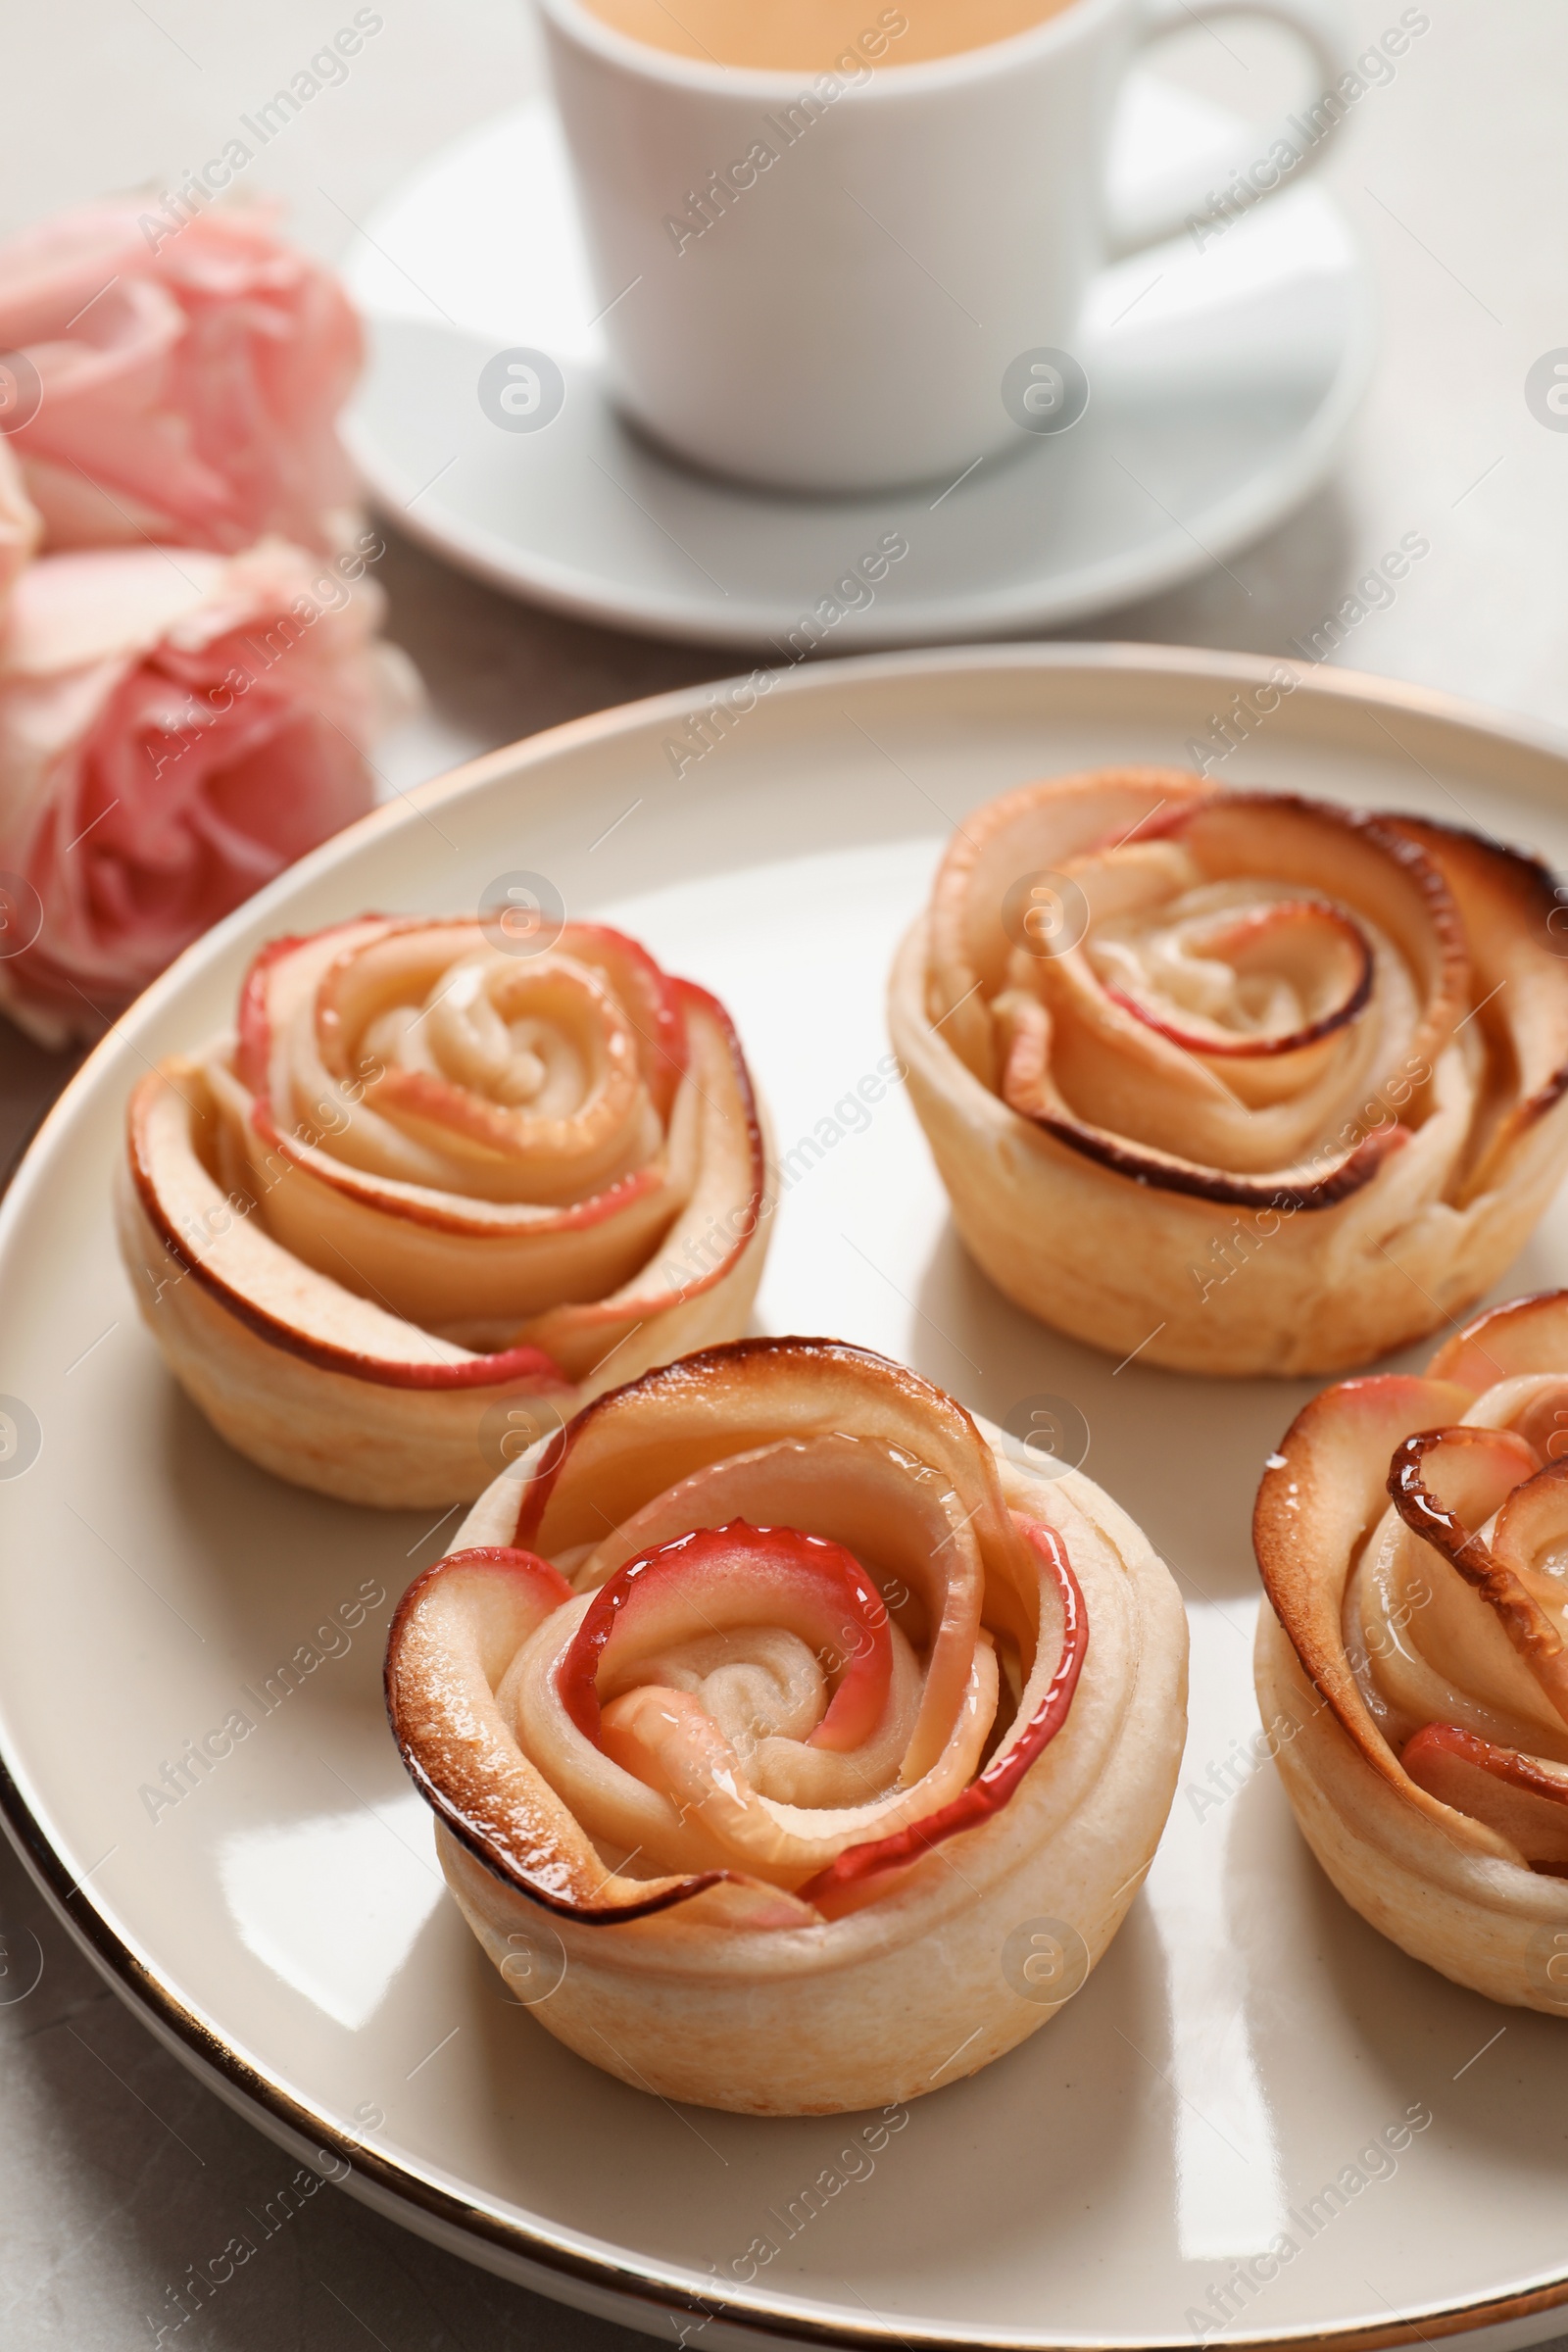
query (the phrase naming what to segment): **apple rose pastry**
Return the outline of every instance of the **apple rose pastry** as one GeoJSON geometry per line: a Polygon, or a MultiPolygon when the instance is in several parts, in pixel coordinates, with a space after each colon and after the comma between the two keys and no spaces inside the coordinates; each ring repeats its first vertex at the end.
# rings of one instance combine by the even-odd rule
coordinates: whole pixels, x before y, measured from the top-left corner
{"type": "Polygon", "coordinates": [[[147,1320],[177,1379],[231,1445],[277,1475],[350,1500],[401,1507],[473,1498],[518,1451],[627,1375],[745,1327],[766,1251],[765,1152],[748,1070],[728,1015],[703,989],[665,975],[636,943],[603,926],[573,922],[534,953],[492,944],[506,925],[369,917],[266,949],[242,990],[237,1033],[148,1074],[132,1094],[119,1203],[122,1246],[147,1320]]]}
{"type": "Polygon", "coordinates": [[[1190,1371],[1291,1374],[1345,1368],[1423,1335],[1471,1305],[1522,1247],[1568,1160],[1568,945],[1550,876],[1531,859],[1463,830],[1277,794],[1222,790],[1176,770],[1113,769],[1027,785],[967,817],[941,864],[930,908],[902,945],[891,982],[891,1030],[965,1245],[996,1285],[1035,1315],[1108,1351],[1190,1371]]]}
{"type": "Polygon", "coordinates": [[[1114,1933],[1152,1858],[1170,1803],[1184,1734],[1187,1626],[1172,1580],[1136,1527],[1084,1477],[1026,1474],[952,1400],[914,1373],[837,1342],[747,1341],[686,1358],[593,1403],[534,1457],[524,1487],[499,1480],[469,1513],[454,1552],[412,1586],[394,1621],[387,1661],[388,1711],[408,1768],[438,1817],[437,1841],[452,1890],[480,1942],[553,2034],[595,2064],[663,2097],[756,2113],[823,2113],[905,2100],[977,2070],[1025,2037],[1077,1989],[1114,1933]]]}
{"type": "Polygon", "coordinates": [[[1389,1938],[1456,1981],[1512,2005],[1568,2012],[1568,1291],[1524,1298],[1482,1315],[1439,1349],[1426,1377],[1385,1376],[1348,1381],[1325,1391],[1297,1419],[1263,1479],[1253,1523],[1258,1559],[1274,1614],[1262,1613],[1256,1645],[1256,1688],[1290,1800],[1309,1844],[1344,1896],[1389,1938]]]}

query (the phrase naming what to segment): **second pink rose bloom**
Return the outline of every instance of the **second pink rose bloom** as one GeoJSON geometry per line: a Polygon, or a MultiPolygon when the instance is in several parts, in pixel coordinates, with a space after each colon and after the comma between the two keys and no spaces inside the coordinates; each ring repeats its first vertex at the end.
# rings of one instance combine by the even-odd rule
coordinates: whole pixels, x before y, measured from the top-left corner
{"type": "Polygon", "coordinates": [[[94,1034],[196,937],[292,861],[373,805],[368,746],[418,703],[418,680],[404,655],[375,636],[384,599],[363,569],[379,543],[372,531],[355,552],[320,561],[275,539],[234,556],[148,547],[44,557],[20,574],[0,640],[0,858],[13,951],[0,958],[0,1005],[44,1045],[94,1034]]]}
{"type": "Polygon", "coordinates": [[[0,347],[18,377],[17,418],[9,436],[52,549],[157,542],[234,552],[272,532],[311,549],[329,549],[343,537],[356,489],[334,426],[363,360],[357,316],[332,271],[278,234],[276,206],[264,201],[210,210],[172,232],[142,197],[124,196],[58,215],[0,242],[0,347]]]}
{"type": "Polygon", "coordinates": [[[0,349],[14,399],[0,453],[0,1008],[48,1047],[96,1034],[187,945],[289,863],[372,806],[368,747],[418,701],[413,665],[378,638],[385,598],[364,574],[383,546],[364,525],[334,424],[363,356],[359,322],[332,272],[280,237],[270,203],[202,213],[176,231],[129,196],[48,220],[0,244],[0,349]]]}

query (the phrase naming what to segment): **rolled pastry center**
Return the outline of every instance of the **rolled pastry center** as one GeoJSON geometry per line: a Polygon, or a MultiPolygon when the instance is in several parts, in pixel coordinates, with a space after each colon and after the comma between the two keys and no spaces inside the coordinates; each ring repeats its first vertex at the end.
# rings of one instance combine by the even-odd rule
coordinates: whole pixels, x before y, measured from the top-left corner
{"type": "Polygon", "coordinates": [[[574,1581],[585,1595],[539,1629],[514,1661],[497,1695],[523,1748],[616,1867],[659,1871],[729,1867],[798,1887],[856,1845],[915,1824],[960,1796],[1016,1708],[1023,1667],[1014,1644],[982,1623],[985,1578],[973,1536],[947,1482],[895,1445],[837,1434],[762,1446],[701,1469],[657,1496],[577,1565],[574,1581]],[[808,1505],[809,1527],[781,1517],[790,1503],[808,1505]]]}
{"type": "Polygon", "coordinates": [[[474,1198],[557,1203],[584,1199],[633,1170],[656,1149],[663,1132],[642,1069],[632,1018],[600,970],[564,951],[520,957],[474,943],[473,931],[394,932],[345,954],[292,1010],[284,1032],[284,1105],[291,1125],[335,1158],[365,1173],[474,1198]]]}
{"type": "Polygon", "coordinates": [[[1094,931],[1089,956],[1111,998],[1161,1034],[1193,1051],[1230,1057],[1275,1055],[1297,1050],[1343,1026],[1360,1010],[1371,991],[1374,958],[1365,933],[1344,910],[1318,900],[1293,897],[1285,887],[1226,884],[1190,892],[1161,906],[1107,921],[1094,931]]]}
{"type": "MultiPolygon", "coordinates": [[[[1401,904],[1385,911],[1373,887],[1386,860],[1360,843],[1342,891],[1333,885],[1332,829],[1317,827],[1308,843],[1296,816],[1280,827],[1280,867],[1266,864],[1272,832],[1266,808],[1251,811],[1241,842],[1214,842],[1196,820],[1191,838],[1137,840],[1066,859],[1061,871],[1081,894],[1083,937],[1047,956],[1015,944],[996,1005],[1004,1099],[1026,1116],[1048,1115],[1054,1101],[1069,1117],[1135,1144],[1241,1176],[1342,1156],[1349,1137],[1395,1121],[1398,1108],[1434,1077],[1434,1048],[1446,1044],[1448,962],[1435,930],[1422,936],[1406,874],[1397,875],[1401,904]],[[1441,1035],[1427,1036],[1435,1004],[1441,1035]]],[[[1468,1078],[1482,1043],[1460,1035],[1456,1059],[1468,1078]]]]}

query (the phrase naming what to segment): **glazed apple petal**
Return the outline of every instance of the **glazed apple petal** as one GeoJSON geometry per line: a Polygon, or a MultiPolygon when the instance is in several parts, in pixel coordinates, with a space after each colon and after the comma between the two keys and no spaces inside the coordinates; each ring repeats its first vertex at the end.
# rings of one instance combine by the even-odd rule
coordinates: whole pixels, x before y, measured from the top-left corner
{"type": "Polygon", "coordinates": [[[1561,1445],[1563,1399],[1568,1396],[1568,1383],[1557,1382],[1521,1404],[1515,1430],[1533,1454],[1537,1451],[1520,1422],[1544,1433],[1549,1418],[1546,1444],[1557,1450],[1540,1469],[1513,1488],[1499,1506],[1491,1534],[1490,1548],[1499,1567],[1519,1580],[1538,1608],[1555,1620],[1559,1635],[1561,1615],[1568,1602],[1568,1467],[1561,1445]]]}
{"type": "Polygon", "coordinates": [[[313,1037],[302,1042],[295,1035],[303,1017],[314,1031],[311,1012],[316,993],[327,972],[345,955],[380,940],[389,928],[386,917],[367,916],[307,935],[288,935],[268,943],[251,964],[240,991],[234,1062],[237,1076],[248,1092],[275,1106],[281,1123],[291,1130],[298,1118],[328,1117],[339,1078],[349,1073],[327,1069],[313,1037]],[[302,1104],[295,1101],[293,1065],[297,1051],[308,1050],[318,1082],[302,1104]]]}
{"type": "Polygon", "coordinates": [[[1449,1382],[1388,1374],[1342,1382],[1314,1398],[1297,1418],[1265,1472],[1254,1506],[1253,1539],[1264,1590],[1311,1686],[1374,1772],[1395,1779],[1399,1768],[1372,1713],[1346,1649],[1345,1616],[1348,1588],[1370,1530],[1381,1530],[1392,1515],[1386,1508],[1390,1463],[1396,1447],[1413,1431],[1458,1418],[1472,1395],[1449,1382]]]}
{"type": "MultiPolygon", "coordinates": [[[[1324,1146],[1384,1071],[1411,1058],[1429,1065],[1453,1029],[1468,978],[1462,931],[1437,870],[1415,844],[1343,812],[1281,797],[1218,794],[1175,809],[1149,828],[1157,837],[1108,847],[1068,864],[1090,911],[1084,943],[1031,966],[1053,1016],[1052,1074],[1066,1107],[1087,1124],[1237,1175],[1288,1168],[1324,1146]],[[1200,1031],[1191,1026],[1198,1004],[1206,1002],[1210,1016],[1200,1031]],[[1175,952],[1185,939],[1201,944],[1201,957],[1175,952]],[[1179,1021],[1172,996],[1192,1006],[1179,1021]]],[[[1012,981],[1027,985],[1032,959],[1014,955],[1012,981]]]]}
{"type": "Polygon", "coordinates": [[[947,850],[933,890],[927,1011],[963,1061],[989,1084],[999,1075],[986,1001],[1002,989],[1014,944],[1003,917],[1010,887],[1032,872],[1059,872],[1068,861],[1102,841],[1127,840],[1174,806],[1185,806],[1215,789],[1189,772],[1155,767],[1128,767],[1095,771],[1056,780],[1049,796],[1032,785],[1000,797],[967,815],[947,850]]]}
{"type": "Polygon", "coordinates": [[[1524,1865],[1556,1876],[1568,1876],[1568,1766],[1496,1745],[1450,1724],[1429,1724],[1404,1746],[1400,1763],[1415,1784],[1450,1809],[1485,1824],[1511,1846],[1524,1865]]]}
{"type": "Polygon", "coordinates": [[[1495,1382],[1465,1417],[1471,1422],[1509,1429],[1527,1444],[1539,1461],[1547,1466],[1568,1457],[1568,1373],[1513,1374],[1495,1382]]]}
{"type": "Polygon", "coordinates": [[[1239,906],[1210,893],[1193,894],[1200,903],[1159,908],[1152,922],[1099,923],[1092,959],[1112,1001],[1191,1054],[1277,1064],[1316,1044],[1327,1051],[1330,1036],[1359,1011],[1371,993],[1375,964],[1366,937],[1341,910],[1325,902],[1291,897],[1282,885],[1277,896],[1252,892],[1239,906]]]}
{"type": "Polygon", "coordinates": [[[667,1120],[676,1090],[688,1064],[689,1051],[683,1001],[687,986],[665,974],[640,944],[610,926],[576,922],[569,927],[573,953],[579,961],[598,972],[625,1011],[635,1039],[644,1083],[660,1118],[667,1120]]]}
{"type": "MultiPolygon", "coordinates": [[[[1369,1088],[1373,1070],[1404,1054],[1415,1025],[1407,986],[1381,947],[1368,946],[1368,959],[1391,975],[1378,1017],[1366,1020],[1348,1010],[1342,1022],[1266,1059],[1214,1052],[1201,1042],[1152,1018],[1119,987],[1104,988],[1083,955],[1063,955],[1049,967],[1052,1086],[1066,1115],[1110,1137],[1233,1176],[1281,1175],[1287,1182],[1301,1167],[1342,1167],[1356,1147],[1353,1141],[1325,1153],[1323,1142],[1345,1124],[1369,1088]]],[[[1020,1093],[1009,1083],[1003,1092],[1014,1108],[1024,1108],[1020,1093]]]]}
{"type": "Polygon", "coordinates": [[[591,1740],[597,1737],[601,1702],[642,1681],[641,1661],[702,1635],[755,1623],[792,1634],[822,1660],[835,1680],[832,1700],[808,1739],[815,1746],[842,1751],[860,1745],[880,1721],[892,1683],[892,1656],[887,1609],[874,1582],[843,1544],[791,1528],[758,1527],[736,1518],[722,1528],[700,1526],[645,1550],[596,1590],[559,1677],[563,1700],[575,1725],[591,1740]]]}
{"type": "Polygon", "coordinates": [[[1556,1373],[1568,1378],[1568,1292],[1556,1291],[1518,1298],[1480,1314],[1441,1346],[1431,1363],[1432,1378],[1458,1384],[1477,1396],[1514,1376],[1556,1373]]]}
{"type": "MultiPolygon", "coordinates": [[[[1409,1434],[1391,1454],[1388,1485],[1395,1505],[1366,1544],[1347,1595],[1345,1628],[1360,1686],[1387,1740],[1397,1749],[1430,1722],[1447,1723],[1496,1746],[1568,1755],[1564,1733],[1563,1623],[1568,1591],[1560,1571],[1568,1552],[1568,1492],[1560,1464],[1542,1455],[1561,1435],[1556,1419],[1568,1391],[1561,1375],[1531,1373],[1497,1379],[1470,1403],[1462,1424],[1409,1434]]],[[[1463,1334],[1439,1359],[1467,1360],[1486,1378],[1505,1349],[1463,1334]]],[[[1478,1336],[1496,1322],[1489,1316],[1472,1328],[1478,1336]]]]}
{"type": "Polygon", "coordinates": [[[635,1270],[602,1297],[584,1293],[530,1318],[518,1334],[583,1378],[601,1363],[614,1364],[614,1350],[660,1316],[684,1309],[710,1322],[748,1259],[760,1259],[772,1204],[766,1193],[766,1156],[759,1107],[744,1055],[729,1016],[713,997],[688,983],[679,983],[678,1000],[685,1018],[688,1058],[673,1098],[662,1168],[661,1200],[677,1203],[656,1247],[635,1270]]]}
{"type": "Polygon", "coordinates": [[[130,1189],[151,1240],[152,1272],[163,1296],[192,1281],[241,1323],[287,1351],[326,1369],[411,1387],[493,1386],[523,1381],[537,1393],[570,1393],[566,1375],[547,1354],[527,1343],[479,1354],[399,1316],[355,1289],[318,1278],[236,1202],[236,1195],[214,1180],[201,1149],[211,1125],[206,1071],[197,1063],[172,1061],[140,1081],[128,1113],[130,1189]]]}
{"type": "MultiPolygon", "coordinates": [[[[612,1699],[592,1740],[579,1729],[562,1694],[563,1672],[582,1618],[574,1608],[569,1631],[546,1632],[525,1647],[498,1694],[521,1744],[603,1850],[632,1852],[657,1871],[752,1873],[778,1886],[794,1887],[830,1864],[845,1846],[937,1809],[971,1778],[996,1707],[995,1664],[978,1655],[972,1671],[973,1693],[937,1767],[913,1788],[864,1791],[853,1758],[809,1751],[820,1770],[808,1804],[768,1797],[700,1694],[668,1684],[641,1684],[612,1699]]],[[[899,1660],[898,1681],[907,1684],[911,1667],[906,1655],[899,1660]]]]}
{"type": "Polygon", "coordinates": [[[796,1339],[737,1345],[653,1373],[581,1414],[550,1467],[522,1488],[516,1540],[558,1557],[584,1545],[583,1559],[606,1536],[693,1473],[762,1446],[845,1436],[891,1448],[955,1495],[984,1565],[985,1617],[1018,1643],[1026,1673],[1032,1669],[1038,1635],[1039,1579],[1033,1556],[1007,1517],[993,1454],[961,1409],[913,1374],[843,1343],[796,1339]]]}
{"type": "Polygon", "coordinates": [[[220,1114],[216,1155],[224,1190],[263,1205],[267,1230],[294,1259],[333,1285],[459,1345],[486,1348],[501,1344],[533,1345],[521,1333],[527,1315],[547,1311],[564,1288],[580,1296],[612,1295],[658,1250],[683,1201],[677,1175],[662,1163],[642,1170],[588,1201],[565,1208],[477,1202],[422,1188],[390,1188],[345,1174],[313,1147],[280,1136],[261,1107],[250,1104],[221,1059],[206,1064],[200,1084],[220,1114]]]}
{"type": "Polygon", "coordinates": [[[1429,1721],[1450,1722],[1497,1744],[1549,1748],[1561,1740],[1564,1726],[1512,1638],[1502,1616],[1440,1547],[1425,1542],[1392,1507],[1368,1541],[1351,1574],[1344,1610],[1345,1641],[1356,1679],[1385,1741],[1396,1750],[1429,1721]]]}
{"type": "MultiPolygon", "coordinates": [[[[1568,1532],[1565,1491],[1558,1466],[1542,1470],[1534,1449],[1513,1430],[1466,1425],[1413,1435],[1396,1451],[1390,1471],[1390,1494],[1409,1530],[1447,1562],[1487,1605],[1525,1669],[1560,1715],[1568,1721],[1568,1664],[1560,1625],[1544,1607],[1536,1590],[1535,1553],[1547,1547],[1551,1531],[1568,1532]],[[1509,1557],[1509,1527],[1533,1546],[1523,1577],[1509,1557]],[[1504,1552],[1495,1550],[1496,1533],[1503,1534],[1504,1552]]],[[[1501,1678],[1518,1700],[1528,1704],[1527,1687],[1517,1670],[1501,1678]]],[[[1472,1618],[1465,1629],[1474,1642],[1481,1631],[1472,1618]]]]}
{"type": "Polygon", "coordinates": [[[666,1794],[686,1818],[698,1822],[715,1859],[790,1886],[830,1865],[848,1845],[935,1813],[971,1780],[995,1710],[996,1675],[977,1657],[972,1703],[966,1707],[940,1768],[909,1790],[882,1789],[867,1798],[847,1759],[838,1759],[840,1788],[830,1793],[813,1789],[809,1804],[769,1797],[697,1695],[658,1685],[641,1685],[612,1700],[605,1711],[604,1747],[620,1766],[666,1794]]]}
{"type": "MultiPolygon", "coordinates": [[[[606,1867],[596,1848],[513,1738],[495,1690],[516,1650],[571,1597],[564,1580],[537,1556],[506,1547],[483,1547],[450,1555],[411,1586],[393,1621],[386,1669],[387,1708],[403,1758],[416,1785],[450,1831],[487,1863],[526,1885],[534,1899],[562,1915],[636,1919],[714,1888],[711,1877],[625,1878],[606,1867]]],[[[730,1889],[720,1913],[734,1924],[792,1925],[811,1914],[767,1890],[730,1889]]]]}
{"type": "Polygon", "coordinates": [[[773,1879],[791,1867],[790,1839],[759,1801],[735,1750],[699,1696],[671,1688],[638,1685],[610,1703],[597,1743],[620,1770],[662,1793],[684,1817],[697,1817],[716,1856],[773,1879]]]}
{"type": "Polygon", "coordinates": [[[899,1629],[926,1651],[925,1677],[917,1723],[896,1764],[911,1781],[930,1769],[947,1743],[968,1686],[969,1663],[981,1619],[986,1576],[974,1535],[954,1486],[928,1463],[883,1441],[835,1432],[822,1437],[775,1443],[705,1466],[633,1514],[590,1552],[573,1574],[579,1588],[600,1584],[635,1553],[693,1525],[716,1525],[745,1511],[758,1520],[820,1535],[831,1529],[874,1577],[899,1629]]]}
{"type": "Polygon", "coordinates": [[[1395,1449],[1389,1475],[1389,1493],[1409,1530],[1435,1547],[1479,1590],[1494,1567],[1480,1532],[1519,1483],[1534,1476],[1541,1463],[1533,1448],[1511,1430],[1462,1424],[1412,1433],[1395,1449]]]}
{"type": "Polygon", "coordinates": [[[1568,1000],[1561,981],[1568,937],[1563,934],[1561,903],[1551,873],[1528,856],[1504,852],[1459,828],[1404,817],[1390,822],[1419,846],[1442,873],[1463,921],[1472,966],[1471,991],[1495,1079],[1481,1106],[1459,1200],[1466,1202],[1510,1182],[1518,1163],[1546,1148],[1541,1125],[1568,1088],[1568,1000]]]}
{"type": "Polygon", "coordinates": [[[1054,1623],[1060,1639],[1053,1658],[1050,1641],[1043,1641],[1008,1731],[989,1764],[969,1784],[879,1837],[846,1848],[821,1876],[800,1891],[834,1916],[880,1890],[878,1886],[961,1833],[978,1826],[1002,1808],[1067,1721],[1087,1654],[1089,1639],[1088,1613],[1064,1544],[1054,1531],[1013,1516],[1040,1562],[1043,1625],[1054,1623]]]}
{"type": "MultiPolygon", "coordinates": [[[[1452,1720],[1492,1738],[1510,1739],[1518,1727],[1505,1711],[1499,1714],[1478,1689],[1474,1612],[1468,1590],[1411,1532],[1390,1507],[1350,1568],[1341,1614],[1343,1641],[1350,1671],[1384,1743],[1396,1750],[1421,1726],[1436,1719],[1452,1720]],[[1452,1654],[1456,1645],[1463,1658],[1456,1680],[1452,1654]],[[1411,1629],[1419,1619],[1419,1638],[1411,1629]]],[[[1501,1629],[1490,1622],[1481,1632],[1494,1653],[1490,1663],[1506,1690],[1518,1667],[1501,1629]]]]}
{"type": "MultiPolygon", "coordinates": [[[[1136,1089],[1140,1112],[1125,1114],[1120,1128],[1084,1119],[1058,1087],[1054,1046],[1060,1028],[1051,1010],[1021,990],[1008,990],[993,1007],[1002,1068],[999,1091],[1007,1106],[1059,1143],[1110,1172],[1138,1183],[1218,1203],[1269,1212],[1329,1207],[1359,1191],[1409,1139],[1391,1119],[1377,1132],[1352,1138],[1340,1150],[1255,1173],[1239,1172],[1126,1135],[1126,1125],[1149,1128],[1150,1088],[1136,1089]]],[[[1227,1101],[1224,1083],[1185,1057],[1175,1075],[1180,1104],[1176,1125],[1189,1134],[1195,1122],[1195,1096],[1204,1086],[1210,1089],[1209,1108],[1220,1114],[1227,1101]]],[[[1231,1095],[1237,1132],[1229,1146],[1232,1157],[1248,1155],[1243,1139],[1248,1108],[1231,1095]]]]}
{"type": "Polygon", "coordinates": [[[569,1597],[569,1590],[549,1563],[520,1550],[487,1546],[452,1554],[409,1588],[394,1622],[386,1672],[388,1705],[400,1741],[420,1786],[435,1789],[439,1811],[461,1834],[496,1848],[544,1891],[570,1900],[603,1879],[602,1866],[573,1820],[510,1740],[495,1702],[494,1688],[521,1642],[569,1597]]]}

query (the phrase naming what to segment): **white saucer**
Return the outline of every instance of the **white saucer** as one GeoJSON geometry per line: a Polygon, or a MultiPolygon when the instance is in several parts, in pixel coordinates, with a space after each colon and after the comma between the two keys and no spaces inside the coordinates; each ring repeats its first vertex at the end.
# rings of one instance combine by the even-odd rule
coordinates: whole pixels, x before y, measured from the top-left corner
{"type": "MultiPolygon", "coordinates": [[[[1259,206],[1199,251],[1187,237],[1107,270],[1095,283],[1077,346],[1093,391],[1083,421],[1058,437],[1020,436],[1018,455],[987,459],[963,479],[858,501],[781,498],[691,473],[631,435],[608,403],[602,380],[603,345],[554,113],[537,101],[469,135],[421,167],[369,221],[345,270],[370,326],[371,364],[348,422],[350,445],[373,495],[416,537],[491,583],[584,617],[675,638],[790,652],[789,633],[889,529],[909,542],[868,607],[847,612],[826,640],[834,652],[1055,627],[1176,584],[1227,557],[1280,520],[1328,471],[1368,378],[1374,337],[1368,274],[1338,209],[1310,183],[1259,206]],[[477,377],[498,350],[544,349],[565,375],[565,406],[544,431],[500,430],[479,408],[477,377]]],[[[1217,182],[1252,137],[1233,117],[1150,76],[1132,77],[1117,125],[1115,183],[1123,192],[1205,162],[1217,182]]]]}

